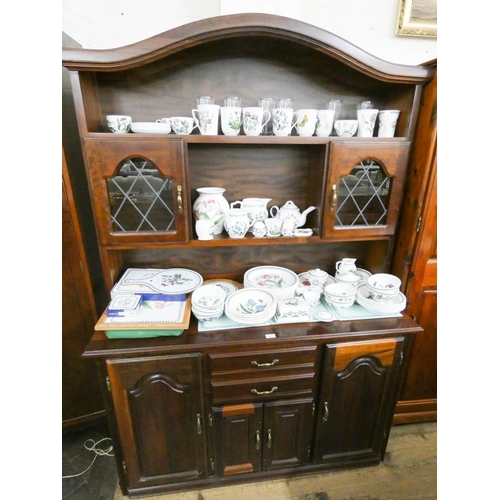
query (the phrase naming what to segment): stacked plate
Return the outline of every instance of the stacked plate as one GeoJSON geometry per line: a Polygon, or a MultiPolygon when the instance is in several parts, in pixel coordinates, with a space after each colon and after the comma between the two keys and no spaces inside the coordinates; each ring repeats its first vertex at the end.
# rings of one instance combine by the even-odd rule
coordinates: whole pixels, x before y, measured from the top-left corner
{"type": "Polygon", "coordinates": [[[405,295],[400,292],[387,302],[377,302],[371,298],[370,293],[366,284],[363,284],[358,287],[356,297],[356,301],[367,310],[371,312],[380,314],[397,313],[403,311],[407,305],[407,301],[405,295]]]}
{"type": "Polygon", "coordinates": [[[244,288],[255,288],[260,290],[264,290],[272,294],[276,299],[280,298],[293,297],[299,284],[299,278],[297,274],[290,270],[282,267],[274,266],[260,266],[249,269],[244,276],[244,288]]]}
{"type": "Polygon", "coordinates": [[[267,321],[275,315],[277,306],[277,300],[275,296],[268,291],[260,289],[250,288],[245,288],[231,293],[226,299],[224,312],[228,318],[239,323],[250,325],[258,325],[267,321]]]}

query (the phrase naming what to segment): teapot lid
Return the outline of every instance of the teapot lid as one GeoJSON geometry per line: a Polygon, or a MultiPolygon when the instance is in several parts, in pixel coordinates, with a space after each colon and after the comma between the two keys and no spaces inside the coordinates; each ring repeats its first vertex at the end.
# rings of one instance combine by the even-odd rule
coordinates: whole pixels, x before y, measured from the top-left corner
{"type": "Polygon", "coordinates": [[[298,208],[293,201],[290,200],[285,203],[282,208],[289,209],[294,209],[298,208]]]}

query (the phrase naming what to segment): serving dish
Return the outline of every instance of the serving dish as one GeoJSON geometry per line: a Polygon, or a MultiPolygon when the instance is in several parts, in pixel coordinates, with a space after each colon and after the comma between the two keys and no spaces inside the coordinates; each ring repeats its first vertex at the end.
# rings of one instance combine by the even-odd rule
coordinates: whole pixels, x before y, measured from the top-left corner
{"type": "Polygon", "coordinates": [[[131,122],[131,131],[134,133],[164,134],[163,135],[171,133],[171,127],[169,123],[145,122],[131,122]]]}

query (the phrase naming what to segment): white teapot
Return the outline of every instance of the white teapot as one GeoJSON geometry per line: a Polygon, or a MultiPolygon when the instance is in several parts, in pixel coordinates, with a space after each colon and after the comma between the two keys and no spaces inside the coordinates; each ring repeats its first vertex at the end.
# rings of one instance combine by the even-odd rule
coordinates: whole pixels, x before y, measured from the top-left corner
{"type": "Polygon", "coordinates": [[[312,206],[308,208],[301,213],[299,208],[292,201],[288,200],[280,209],[276,206],[271,207],[270,211],[270,215],[275,218],[278,218],[284,221],[290,219],[294,220],[296,223],[296,227],[300,227],[304,225],[306,221],[307,214],[313,211],[316,207],[312,206]]]}

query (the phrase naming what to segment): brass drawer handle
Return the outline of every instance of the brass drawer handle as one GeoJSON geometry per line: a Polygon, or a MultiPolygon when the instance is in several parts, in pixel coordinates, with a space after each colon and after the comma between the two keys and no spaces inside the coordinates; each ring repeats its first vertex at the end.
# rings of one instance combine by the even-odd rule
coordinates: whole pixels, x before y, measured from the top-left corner
{"type": "Polygon", "coordinates": [[[278,390],[278,388],[277,386],[273,386],[271,390],[267,391],[259,391],[256,389],[252,389],[251,392],[255,394],[260,395],[271,394],[278,390]]]}
{"type": "Polygon", "coordinates": [[[257,429],[256,434],[256,440],[255,449],[258,450],[260,449],[260,433],[257,429]]]}
{"type": "Polygon", "coordinates": [[[275,365],[279,363],[279,359],[274,359],[272,362],[268,363],[259,363],[256,361],[252,361],[251,364],[253,366],[260,367],[270,367],[275,365]]]}
{"type": "Polygon", "coordinates": [[[271,429],[268,429],[267,432],[267,448],[271,448],[272,446],[272,434],[271,429]]]}

